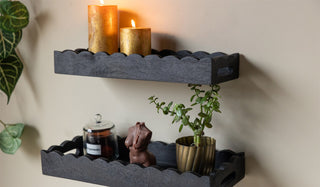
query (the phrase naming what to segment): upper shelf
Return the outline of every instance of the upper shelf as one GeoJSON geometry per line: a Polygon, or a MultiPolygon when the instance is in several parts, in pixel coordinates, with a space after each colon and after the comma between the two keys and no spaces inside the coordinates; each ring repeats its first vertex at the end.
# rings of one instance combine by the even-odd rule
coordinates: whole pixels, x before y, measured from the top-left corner
{"type": "Polygon", "coordinates": [[[62,74],[112,78],[143,80],[169,82],[173,82],[199,84],[211,85],[220,83],[235,79],[239,77],[239,53],[228,55],[220,52],[216,52],[211,54],[201,51],[193,53],[185,50],[176,52],[169,50],[157,51],[152,49],[152,54],[144,57],[138,54],[134,54],[127,56],[122,53],[115,53],[111,55],[104,52],[93,53],[88,51],[85,49],[75,49],[77,50],[54,51],[54,61],[55,73],[62,74]]]}

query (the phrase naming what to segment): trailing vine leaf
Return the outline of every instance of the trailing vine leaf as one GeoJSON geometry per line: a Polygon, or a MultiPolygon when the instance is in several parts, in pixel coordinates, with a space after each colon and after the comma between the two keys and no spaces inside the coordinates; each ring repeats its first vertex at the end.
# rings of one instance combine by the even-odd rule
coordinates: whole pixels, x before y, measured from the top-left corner
{"type": "Polygon", "coordinates": [[[9,103],[10,97],[22,72],[23,68],[23,65],[21,61],[15,52],[11,53],[6,59],[0,59],[0,90],[1,90],[7,95],[8,99],[7,103],[9,103]]]}
{"type": "Polygon", "coordinates": [[[24,125],[20,123],[17,124],[9,125],[0,133],[0,149],[5,153],[10,154],[14,154],[20,146],[21,144],[21,140],[20,138],[24,128],[24,125]]]}
{"type": "Polygon", "coordinates": [[[0,59],[4,59],[8,57],[15,49],[15,48],[20,41],[22,36],[22,30],[20,30],[16,32],[11,32],[3,30],[0,29],[0,59]]]}
{"type": "Polygon", "coordinates": [[[16,123],[16,124],[7,125],[7,129],[12,137],[16,138],[20,138],[22,134],[24,128],[24,124],[20,123],[16,123]]]}
{"type": "Polygon", "coordinates": [[[0,15],[1,13],[0,20],[0,28],[7,31],[16,32],[27,26],[29,22],[29,13],[25,5],[22,3],[18,1],[0,1],[0,15]]]}

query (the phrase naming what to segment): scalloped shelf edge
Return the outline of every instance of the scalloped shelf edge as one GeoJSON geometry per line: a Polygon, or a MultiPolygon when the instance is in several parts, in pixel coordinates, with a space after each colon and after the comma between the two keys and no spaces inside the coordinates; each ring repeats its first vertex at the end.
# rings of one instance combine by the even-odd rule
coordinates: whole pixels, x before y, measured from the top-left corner
{"type": "MultiPolygon", "coordinates": [[[[187,172],[181,173],[174,168],[162,168],[159,166],[145,167],[135,164],[131,164],[122,160],[110,161],[101,158],[93,160],[86,156],[83,156],[82,147],[82,136],[77,136],[71,141],[65,141],[59,146],[52,146],[47,150],[41,150],[42,173],[45,175],[64,178],[102,185],[111,186],[133,186],[131,187],[140,186],[173,186],[177,187],[194,186],[204,186],[217,187],[221,186],[230,187],[234,185],[244,177],[245,173],[245,157],[243,152],[238,153],[228,150],[216,151],[215,162],[215,170],[208,176],[201,176],[192,172],[187,172]],[[63,154],[73,149],[77,149],[75,154],[63,154]]],[[[172,150],[175,150],[174,144],[168,144],[161,142],[152,142],[149,146],[149,150],[155,155],[157,159],[164,160],[168,157],[174,158],[176,154],[172,155],[172,150]]],[[[123,146],[120,145],[120,157],[126,157],[128,153],[123,146]]],[[[119,143],[123,143],[125,140],[120,138],[119,143]]]]}
{"type": "Polygon", "coordinates": [[[86,76],[125,79],[155,81],[200,84],[210,85],[224,82],[235,79],[239,77],[239,53],[229,55],[219,52],[217,52],[210,54],[206,52],[200,51],[193,53],[185,50],[176,52],[169,50],[157,51],[153,49],[153,54],[144,57],[138,54],[134,54],[127,56],[122,53],[115,53],[111,55],[104,52],[92,53],[83,49],[74,50],[54,51],[54,65],[55,73],[62,74],[86,76]]]}

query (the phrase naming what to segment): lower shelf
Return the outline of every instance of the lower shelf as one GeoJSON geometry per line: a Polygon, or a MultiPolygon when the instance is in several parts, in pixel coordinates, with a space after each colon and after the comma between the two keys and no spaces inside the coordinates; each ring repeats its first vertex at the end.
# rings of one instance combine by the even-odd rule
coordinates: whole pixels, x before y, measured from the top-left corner
{"type": "Polygon", "coordinates": [[[192,172],[187,172],[181,173],[176,169],[175,154],[175,144],[166,144],[162,142],[154,142],[150,143],[148,149],[156,156],[157,162],[157,166],[146,167],[136,164],[129,164],[128,151],[124,145],[124,138],[119,138],[119,151],[120,155],[119,160],[113,161],[109,161],[103,158],[99,158],[94,160],[88,157],[83,155],[82,136],[77,136],[71,141],[65,141],[59,146],[52,146],[47,150],[41,150],[42,171],[44,175],[59,177],[97,184],[109,186],[130,186],[134,187],[139,186],[157,186],[161,187],[168,186],[180,187],[193,186],[228,187],[234,185],[244,177],[245,173],[245,161],[243,152],[238,153],[228,150],[217,151],[215,159],[215,168],[209,176],[201,176],[192,172]],[[64,154],[73,149],[77,151],[73,154],[64,154]]]}

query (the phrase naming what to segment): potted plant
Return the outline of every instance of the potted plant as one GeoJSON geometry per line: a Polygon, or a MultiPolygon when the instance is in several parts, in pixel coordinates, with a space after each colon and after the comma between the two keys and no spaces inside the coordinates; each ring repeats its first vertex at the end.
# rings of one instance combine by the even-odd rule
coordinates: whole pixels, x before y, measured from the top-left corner
{"type": "MultiPolygon", "coordinates": [[[[23,69],[23,65],[15,49],[22,37],[22,29],[28,25],[29,21],[29,14],[27,9],[25,5],[19,1],[0,0],[0,90],[4,92],[7,96],[7,103],[9,103],[11,95],[21,74],[23,69]]],[[[2,132],[0,132],[0,149],[5,153],[10,154],[14,154],[21,144],[21,141],[20,137],[23,131],[24,125],[20,123],[16,124],[6,124],[0,120],[0,122],[4,128],[2,132]]]]}
{"type": "Polygon", "coordinates": [[[208,90],[201,89],[201,85],[197,85],[189,84],[188,86],[194,92],[190,99],[191,106],[187,107],[183,104],[176,104],[171,101],[170,103],[166,104],[166,102],[159,102],[156,96],[149,97],[150,103],[155,104],[158,114],[161,109],[164,115],[169,115],[173,117],[172,124],[176,123],[180,124],[179,132],[181,132],[184,126],[188,126],[193,132],[193,136],[182,137],[176,140],[176,153],[178,170],[182,172],[187,171],[194,171],[204,175],[207,175],[213,169],[214,165],[215,139],[204,136],[204,128],[212,128],[212,120],[214,112],[220,112],[220,104],[218,100],[219,96],[218,92],[220,89],[219,85],[210,85],[210,89],[208,90]],[[199,107],[199,113],[193,118],[190,117],[189,112],[197,106],[199,107]]]}

